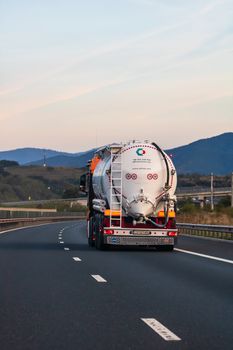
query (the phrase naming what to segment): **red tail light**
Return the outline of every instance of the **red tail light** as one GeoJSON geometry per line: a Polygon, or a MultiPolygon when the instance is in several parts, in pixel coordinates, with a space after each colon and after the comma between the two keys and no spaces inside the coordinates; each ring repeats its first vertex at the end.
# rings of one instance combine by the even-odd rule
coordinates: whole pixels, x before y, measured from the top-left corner
{"type": "Polygon", "coordinates": [[[171,231],[169,233],[168,231],[168,236],[177,236],[177,232],[171,231]]]}
{"type": "Polygon", "coordinates": [[[106,234],[114,234],[114,230],[110,229],[105,229],[104,232],[106,234]]]}

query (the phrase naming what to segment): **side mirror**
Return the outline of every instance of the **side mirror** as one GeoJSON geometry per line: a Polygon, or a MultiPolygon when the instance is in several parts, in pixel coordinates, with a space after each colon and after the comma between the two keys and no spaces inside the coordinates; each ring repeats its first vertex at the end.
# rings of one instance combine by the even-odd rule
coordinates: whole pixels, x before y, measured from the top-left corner
{"type": "Polygon", "coordinates": [[[87,174],[83,174],[82,176],[81,174],[80,181],[80,185],[79,187],[80,191],[84,192],[86,195],[87,191],[87,174]]]}

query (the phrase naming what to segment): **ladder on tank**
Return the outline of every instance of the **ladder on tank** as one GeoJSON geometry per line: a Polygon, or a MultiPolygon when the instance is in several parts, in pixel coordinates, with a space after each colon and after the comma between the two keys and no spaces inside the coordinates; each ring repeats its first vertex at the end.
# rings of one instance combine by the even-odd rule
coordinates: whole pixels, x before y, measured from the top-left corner
{"type": "Polygon", "coordinates": [[[111,149],[111,163],[110,186],[110,227],[120,228],[122,225],[122,159],[121,150],[122,146],[112,146],[111,149]],[[119,215],[114,215],[114,212],[119,212],[119,215]]]}

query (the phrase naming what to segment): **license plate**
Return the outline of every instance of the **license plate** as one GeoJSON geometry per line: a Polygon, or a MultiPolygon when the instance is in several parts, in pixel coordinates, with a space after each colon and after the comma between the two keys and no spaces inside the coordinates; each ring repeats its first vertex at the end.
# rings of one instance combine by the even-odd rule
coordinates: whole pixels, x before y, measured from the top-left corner
{"type": "Polygon", "coordinates": [[[134,230],[133,229],[132,234],[137,235],[151,235],[151,231],[139,230],[134,230]]]}
{"type": "Polygon", "coordinates": [[[112,244],[120,244],[120,237],[107,237],[107,243],[112,244]]]}

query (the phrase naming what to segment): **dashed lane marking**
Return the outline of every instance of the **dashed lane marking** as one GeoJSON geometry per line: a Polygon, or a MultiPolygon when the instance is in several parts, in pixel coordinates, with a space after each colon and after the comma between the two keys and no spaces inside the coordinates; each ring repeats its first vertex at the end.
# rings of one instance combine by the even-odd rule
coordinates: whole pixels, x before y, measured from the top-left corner
{"type": "Polygon", "coordinates": [[[82,260],[78,257],[73,257],[73,260],[77,262],[81,262],[82,260]]]}
{"type": "Polygon", "coordinates": [[[98,282],[104,282],[102,283],[107,282],[104,278],[99,275],[90,275],[98,282]]]}
{"type": "Polygon", "coordinates": [[[233,264],[233,261],[231,260],[226,259],[217,257],[204,254],[198,253],[191,251],[175,248],[174,249],[174,250],[179,252],[188,254],[202,257],[214,260],[223,262],[231,264],[233,264]]]}
{"type": "Polygon", "coordinates": [[[70,249],[67,247],[64,248],[65,251],[69,251],[70,249]]]}
{"type": "Polygon", "coordinates": [[[141,320],[145,323],[151,328],[158,334],[166,341],[180,341],[181,339],[162,324],[160,322],[153,318],[141,318],[141,320]]]}
{"type": "Polygon", "coordinates": [[[64,244],[64,241],[60,241],[60,244],[64,244]]]}

